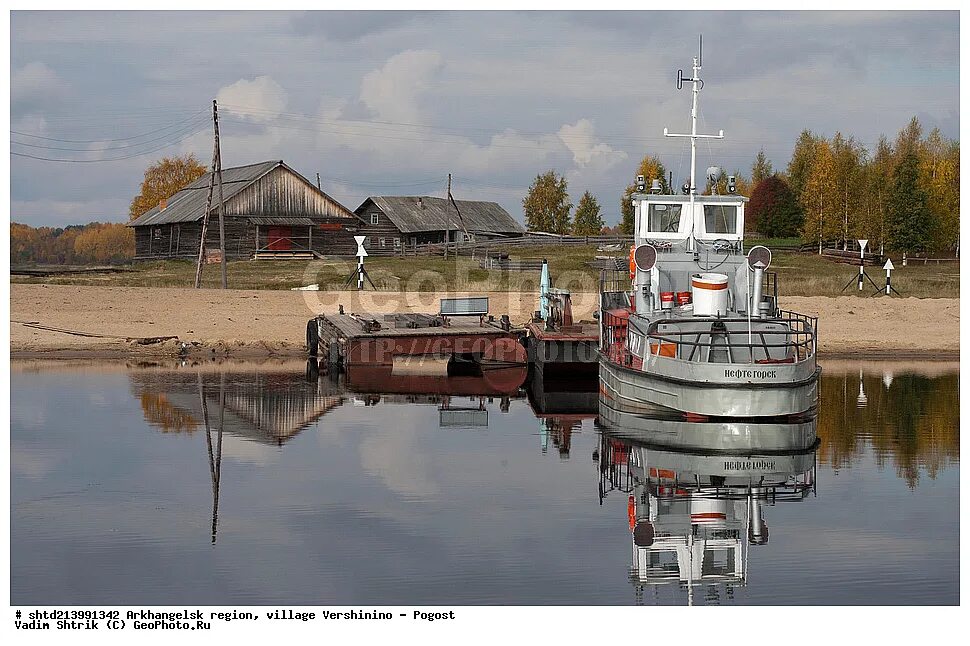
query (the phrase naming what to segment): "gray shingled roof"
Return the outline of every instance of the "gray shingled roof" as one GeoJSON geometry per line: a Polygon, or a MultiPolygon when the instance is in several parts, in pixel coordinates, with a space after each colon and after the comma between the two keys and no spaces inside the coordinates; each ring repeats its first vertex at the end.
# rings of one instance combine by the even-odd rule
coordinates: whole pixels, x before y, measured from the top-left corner
{"type": "MultiPolygon", "coordinates": [[[[160,211],[157,205],[128,225],[137,226],[196,221],[203,216],[207,195],[210,172],[208,172],[169,198],[166,209],[160,211]]],[[[226,202],[241,191],[248,185],[283,162],[276,160],[244,166],[223,169],[222,174],[223,194],[226,202]]],[[[214,191],[213,207],[218,203],[217,187],[214,191]]]]}
{"type": "MultiPolygon", "coordinates": [[[[161,212],[157,205],[140,217],[129,223],[129,226],[139,226],[186,222],[193,222],[202,218],[207,197],[210,172],[208,172],[169,198],[165,209],[161,212]]],[[[281,160],[273,160],[249,165],[222,169],[223,196],[227,202],[252,183],[278,166],[283,166],[295,174],[300,175],[281,160]]],[[[213,191],[213,202],[210,208],[214,212],[218,203],[218,186],[213,191]]],[[[336,203],[334,199],[327,194],[327,198],[336,203]]],[[[314,190],[318,189],[311,184],[314,190]]]]}
{"type": "MultiPolygon", "coordinates": [[[[462,228],[453,205],[445,198],[421,196],[373,196],[368,198],[383,212],[402,233],[410,233],[427,231],[458,230],[462,228]]],[[[498,204],[493,202],[456,200],[465,228],[470,232],[501,234],[524,234],[524,228],[517,222],[498,204]]],[[[358,215],[367,200],[357,210],[358,215]]]]}

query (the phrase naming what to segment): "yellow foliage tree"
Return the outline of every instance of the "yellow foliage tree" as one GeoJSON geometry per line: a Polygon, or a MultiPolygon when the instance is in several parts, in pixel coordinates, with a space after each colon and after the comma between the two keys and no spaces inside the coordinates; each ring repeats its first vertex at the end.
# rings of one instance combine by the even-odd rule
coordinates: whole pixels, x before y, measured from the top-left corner
{"type": "Polygon", "coordinates": [[[836,239],[840,233],[839,202],[837,194],[836,167],[832,147],[828,141],[820,138],[814,144],[810,167],[799,201],[805,213],[803,228],[803,240],[818,240],[819,255],[821,253],[824,240],[836,239]]]}
{"type": "Polygon", "coordinates": [[[134,234],[132,229],[121,223],[95,223],[86,227],[74,240],[74,250],[77,257],[84,258],[87,262],[104,263],[117,263],[132,260],[134,253],[134,234]]]}
{"type": "Polygon", "coordinates": [[[952,251],[959,240],[959,143],[945,139],[939,129],[934,129],[920,147],[919,156],[920,184],[927,189],[929,199],[928,206],[933,218],[933,246],[938,249],[952,251]]]}
{"type": "Polygon", "coordinates": [[[206,173],[206,168],[190,153],[189,155],[180,157],[164,158],[146,169],[139,194],[132,200],[129,210],[129,220],[133,220],[145,213],[157,205],[161,199],[170,197],[180,190],[206,173]]]}
{"type": "MultiPolygon", "coordinates": [[[[643,157],[634,176],[642,174],[648,191],[654,179],[659,180],[662,193],[668,193],[669,189],[666,170],[661,161],[655,156],[648,155],[643,157]]],[[[620,231],[625,234],[630,234],[634,233],[633,210],[631,197],[637,187],[633,184],[629,184],[626,188],[621,199],[621,214],[620,231]]]]}

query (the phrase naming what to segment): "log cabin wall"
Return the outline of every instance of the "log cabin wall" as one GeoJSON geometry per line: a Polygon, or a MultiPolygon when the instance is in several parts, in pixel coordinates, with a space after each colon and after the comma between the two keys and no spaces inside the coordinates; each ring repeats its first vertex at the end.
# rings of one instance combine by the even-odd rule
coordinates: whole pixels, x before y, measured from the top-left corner
{"type": "MultiPolygon", "coordinates": [[[[136,260],[163,259],[198,259],[201,230],[201,222],[185,222],[135,228],[136,260]]],[[[255,226],[249,224],[247,219],[225,217],[226,259],[252,259],[255,249],[255,226]]],[[[211,218],[206,236],[206,248],[219,249],[219,227],[217,218],[211,218]]]]}
{"type": "MultiPolygon", "coordinates": [[[[367,207],[356,214],[362,220],[357,235],[363,235],[368,236],[364,243],[365,248],[369,255],[378,256],[389,256],[401,253],[401,245],[414,246],[413,236],[401,232],[379,207],[371,201],[367,207]],[[377,220],[377,224],[373,223],[375,215],[377,220]]],[[[440,232],[417,234],[417,242],[441,242],[440,232]],[[437,238],[425,240],[424,237],[437,238]]]]}
{"type": "Polygon", "coordinates": [[[312,248],[314,252],[323,255],[330,255],[352,257],[356,256],[357,246],[353,236],[363,234],[359,230],[360,222],[355,219],[353,222],[346,223],[342,222],[329,222],[316,225],[312,232],[312,248]]]}

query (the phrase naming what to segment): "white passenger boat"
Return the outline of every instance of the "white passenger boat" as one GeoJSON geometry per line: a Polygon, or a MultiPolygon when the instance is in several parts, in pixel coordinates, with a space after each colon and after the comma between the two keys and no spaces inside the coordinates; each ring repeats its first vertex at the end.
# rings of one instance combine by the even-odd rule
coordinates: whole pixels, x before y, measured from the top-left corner
{"type": "MultiPolygon", "coordinates": [[[[669,409],[693,417],[787,417],[812,415],[817,404],[817,318],[780,309],[778,302],[778,282],[770,268],[771,252],[765,247],[744,248],[744,211],[747,198],[736,194],[734,177],[727,177],[727,194],[698,195],[694,180],[697,139],[724,136],[697,134],[697,97],[703,84],[698,76],[701,65],[700,56],[694,58],[692,79],[678,75],[678,87],[692,83],[691,134],[663,134],[689,138],[691,146],[691,171],[680,195],[662,194],[659,178],[637,177],[637,191],[632,195],[636,236],[630,255],[630,272],[603,272],[600,290],[600,397],[603,404],[616,411],[638,413],[669,409]]],[[[710,167],[707,177],[715,187],[723,175],[718,167],[710,167]]]]}

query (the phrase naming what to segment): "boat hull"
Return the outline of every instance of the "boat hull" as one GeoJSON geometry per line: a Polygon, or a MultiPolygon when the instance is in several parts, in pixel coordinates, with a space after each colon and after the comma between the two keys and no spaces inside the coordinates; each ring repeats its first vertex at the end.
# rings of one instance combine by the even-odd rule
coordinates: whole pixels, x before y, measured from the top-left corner
{"type": "MultiPolygon", "coordinates": [[[[813,452],[817,444],[816,419],[812,418],[792,423],[745,420],[707,422],[691,422],[641,413],[623,412],[612,407],[611,402],[601,395],[599,410],[599,419],[611,436],[661,450],[684,452],[688,455],[724,456],[729,455],[753,456],[779,454],[793,455],[813,452]]],[[[735,465],[731,468],[740,473],[745,469],[763,470],[768,462],[775,468],[775,461],[748,463],[735,465]]],[[[719,461],[711,456],[713,462],[719,461]]]]}
{"type": "Polygon", "coordinates": [[[810,414],[815,410],[818,396],[817,386],[819,370],[813,363],[764,365],[702,364],[671,360],[658,360],[654,355],[643,370],[622,366],[602,356],[599,364],[601,401],[605,400],[611,409],[627,413],[649,413],[665,410],[710,417],[777,418],[810,414]]]}

